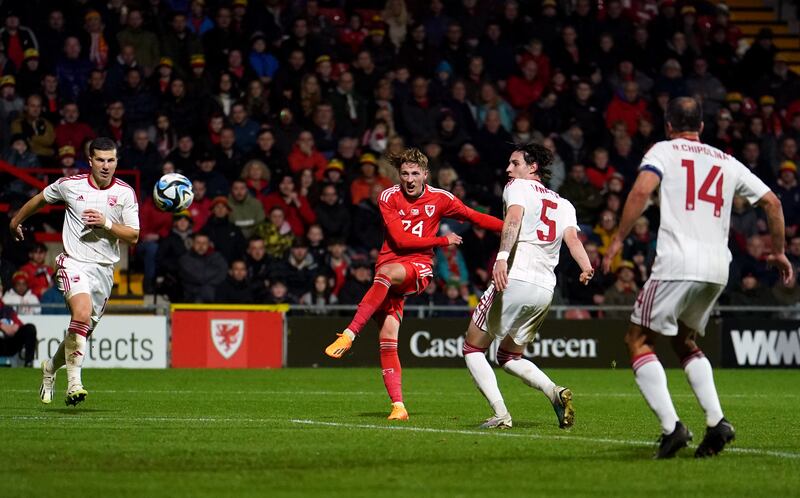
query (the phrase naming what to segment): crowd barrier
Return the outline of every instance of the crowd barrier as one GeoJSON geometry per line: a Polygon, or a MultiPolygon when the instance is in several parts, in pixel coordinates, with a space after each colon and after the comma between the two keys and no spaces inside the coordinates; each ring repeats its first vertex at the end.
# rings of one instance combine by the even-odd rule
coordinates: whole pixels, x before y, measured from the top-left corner
{"type": "MultiPolygon", "coordinates": [[[[324,349],[348,323],[352,308],[338,307],[323,311],[317,308],[251,305],[195,305],[187,304],[158,309],[159,315],[107,314],[91,337],[84,365],[90,368],[222,368],[341,367],[380,365],[376,325],[370,321],[351,351],[344,359],[334,360],[324,355],[324,349]]],[[[710,320],[705,336],[697,341],[714,366],[729,368],[800,368],[800,307],[784,308],[746,312],[742,308],[725,310],[725,315],[710,320]]],[[[569,310],[556,310],[553,317],[546,321],[538,339],[526,349],[525,355],[544,368],[628,368],[629,360],[623,338],[628,325],[627,320],[602,319],[574,320],[555,318],[569,310]]],[[[456,318],[416,318],[421,312],[410,306],[401,328],[398,346],[403,365],[410,367],[463,367],[463,337],[469,321],[467,310],[448,309],[452,312],[463,312],[465,316],[456,318]]],[[[65,315],[22,315],[21,319],[36,326],[38,333],[37,359],[51,357],[65,333],[68,319],[65,315]]],[[[666,340],[660,338],[657,348],[666,367],[679,367],[678,361],[666,340]]],[[[497,343],[489,349],[490,360],[495,360],[497,343]]]]}

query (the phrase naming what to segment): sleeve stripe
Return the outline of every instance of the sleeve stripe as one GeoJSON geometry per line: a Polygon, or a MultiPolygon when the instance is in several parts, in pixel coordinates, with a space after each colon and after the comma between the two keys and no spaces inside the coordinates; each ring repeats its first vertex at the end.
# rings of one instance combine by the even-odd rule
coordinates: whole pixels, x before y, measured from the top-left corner
{"type": "Polygon", "coordinates": [[[429,186],[428,185],[428,189],[432,192],[444,194],[452,200],[454,199],[454,195],[451,193],[445,190],[429,186]]]}
{"type": "Polygon", "coordinates": [[[649,171],[655,173],[660,179],[664,178],[662,173],[659,169],[654,166],[649,164],[644,164],[646,165],[642,165],[639,169],[640,172],[645,171],[649,171]]]}
{"type": "Polygon", "coordinates": [[[384,202],[388,202],[389,197],[398,191],[399,191],[400,187],[399,185],[395,185],[383,191],[380,196],[380,200],[384,202]]]}

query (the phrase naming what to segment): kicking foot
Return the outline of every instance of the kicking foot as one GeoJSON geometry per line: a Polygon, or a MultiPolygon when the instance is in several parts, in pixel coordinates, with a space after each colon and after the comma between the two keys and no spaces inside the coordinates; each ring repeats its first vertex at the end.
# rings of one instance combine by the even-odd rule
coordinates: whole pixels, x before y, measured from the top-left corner
{"type": "Polygon", "coordinates": [[[481,429],[511,429],[513,425],[512,418],[509,412],[504,415],[500,416],[495,415],[488,419],[482,424],[480,426],[481,429]]]}
{"type": "Polygon", "coordinates": [[[688,442],[692,440],[693,436],[686,426],[685,426],[679,421],[678,421],[672,433],[660,436],[658,449],[653,459],[666,459],[674,457],[677,452],[688,445],[688,442]]]}
{"type": "Polygon", "coordinates": [[[42,403],[49,404],[52,402],[54,395],[54,388],[56,376],[55,371],[51,374],[47,367],[48,363],[47,359],[41,363],[42,375],[42,382],[40,388],[40,399],[42,403]]]}
{"type": "Polygon", "coordinates": [[[715,427],[707,427],[705,435],[702,441],[695,451],[695,458],[701,458],[710,457],[718,455],[728,443],[732,442],[735,438],[735,431],[733,426],[723,417],[715,427]]]}
{"type": "Polygon", "coordinates": [[[392,403],[392,410],[390,414],[387,418],[387,420],[394,420],[405,421],[409,420],[409,416],[407,411],[402,403],[392,403]]]}
{"type": "Polygon", "coordinates": [[[82,385],[77,385],[69,390],[66,396],[65,402],[67,406],[75,406],[84,401],[88,395],[88,391],[84,389],[82,385]]]}
{"type": "Polygon", "coordinates": [[[351,348],[353,341],[347,330],[341,334],[337,334],[337,339],[325,349],[325,353],[330,357],[338,359],[351,348]]]}
{"type": "Polygon", "coordinates": [[[557,386],[554,388],[555,400],[553,403],[553,407],[558,419],[559,427],[563,429],[571,428],[574,424],[575,412],[572,402],[573,395],[570,389],[565,387],[557,386]]]}

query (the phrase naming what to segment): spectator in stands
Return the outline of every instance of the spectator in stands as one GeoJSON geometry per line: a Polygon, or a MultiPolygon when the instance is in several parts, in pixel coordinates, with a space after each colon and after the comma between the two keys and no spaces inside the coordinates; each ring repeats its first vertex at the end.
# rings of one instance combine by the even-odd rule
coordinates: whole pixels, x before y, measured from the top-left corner
{"type": "Polygon", "coordinates": [[[649,264],[655,259],[655,237],[650,228],[650,222],[646,217],[642,216],[636,220],[631,234],[625,239],[623,249],[623,259],[633,261],[636,254],[640,254],[644,255],[649,264]]]}
{"type": "Polygon", "coordinates": [[[468,301],[464,298],[465,292],[465,287],[457,282],[447,282],[444,288],[444,294],[435,294],[434,304],[440,306],[458,307],[463,309],[445,310],[435,311],[432,316],[445,318],[450,317],[456,318],[469,316],[469,310],[465,309],[468,305],[468,301]]]}
{"type": "Polygon", "coordinates": [[[183,287],[183,299],[186,302],[204,303],[215,302],[215,288],[225,279],[227,266],[224,257],[218,252],[211,252],[209,236],[198,233],[192,236],[192,243],[191,250],[182,255],[178,261],[180,272],[180,277],[183,287]]]}
{"type": "MultiPolygon", "coordinates": [[[[9,147],[4,150],[1,156],[2,160],[18,168],[34,168],[40,166],[39,158],[29,148],[28,141],[22,133],[11,135],[9,147]]],[[[15,179],[10,181],[7,185],[3,187],[3,192],[8,195],[13,195],[25,197],[29,197],[34,187],[19,179],[15,179]]]]}
{"type": "Polygon", "coordinates": [[[377,159],[372,153],[365,153],[360,158],[360,175],[351,182],[350,193],[351,202],[356,205],[369,197],[371,191],[375,185],[380,186],[382,190],[391,187],[392,184],[390,180],[378,174],[377,169],[377,159]]]}
{"type": "Polygon", "coordinates": [[[246,246],[246,242],[241,230],[233,223],[229,219],[232,210],[227,198],[224,196],[217,196],[212,200],[211,209],[212,215],[208,220],[200,233],[207,235],[215,251],[219,253],[224,257],[225,261],[231,261],[243,257],[246,246]]]}
{"type": "Polygon", "coordinates": [[[145,127],[151,124],[158,106],[157,100],[144,83],[142,72],[139,68],[135,67],[127,69],[123,90],[119,93],[125,108],[126,116],[129,125],[134,128],[139,127],[145,127]]]}
{"type": "Polygon", "coordinates": [[[593,223],[597,211],[602,204],[603,199],[598,190],[593,187],[589,182],[586,173],[585,167],[581,164],[575,164],[570,168],[570,172],[568,177],[559,191],[559,194],[569,200],[575,206],[578,222],[582,224],[589,224],[593,223]]]}
{"type": "Polygon", "coordinates": [[[190,57],[194,54],[203,53],[202,45],[196,36],[188,29],[186,14],[177,10],[171,14],[170,26],[166,34],[161,37],[161,56],[170,58],[175,63],[175,71],[177,75],[184,77],[190,73],[190,57]]]}
{"type": "Polygon", "coordinates": [[[162,100],[161,111],[168,115],[171,123],[177,130],[192,130],[197,129],[200,116],[199,104],[189,92],[185,81],[179,77],[173,77],[169,85],[169,90],[162,100]]]}
{"type": "Polygon", "coordinates": [[[20,24],[19,12],[15,9],[7,6],[4,10],[5,18],[3,27],[0,30],[0,40],[6,49],[6,54],[13,63],[16,68],[22,67],[24,58],[24,51],[28,49],[38,49],[39,47],[37,38],[34,32],[29,28],[20,24]]]}
{"type": "Polygon", "coordinates": [[[2,295],[2,302],[9,306],[15,306],[18,313],[25,315],[41,313],[41,308],[37,306],[40,302],[37,296],[30,289],[28,283],[28,274],[22,271],[17,271],[12,276],[12,287],[2,295]]]}
{"type": "Polygon", "coordinates": [[[267,292],[267,286],[269,279],[268,274],[271,261],[267,255],[264,240],[255,236],[248,240],[248,245],[246,253],[245,262],[247,269],[247,277],[250,282],[253,296],[256,302],[262,302],[267,292]]]}
{"type": "Polygon", "coordinates": [[[302,131],[299,135],[293,146],[292,150],[287,159],[290,169],[292,173],[297,173],[305,169],[311,169],[317,177],[321,177],[327,166],[327,160],[323,154],[316,149],[313,134],[309,131],[302,131]]]}
{"type": "Polygon", "coordinates": [[[66,102],[61,109],[62,121],[55,129],[55,144],[59,148],[65,145],[71,145],[79,153],[81,158],[83,149],[86,142],[95,138],[96,134],[87,123],[79,121],[80,116],[78,104],[72,102],[66,102]]]}
{"type": "Polygon", "coordinates": [[[97,130],[102,126],[106,119],[107,113],[106,106],[112,104],[110,94],[105,87],[106,80],[106,76],[104,71],[92,69],[89,74],[87,87],[82,91],[77,100],[80,114],[88,125],[97,130]]]}
{"type": "Polygon", "coordinates": [[[720,79],[708,72],[708,62],[705,57],[699,57],[694,60],[693,65],[694,72],[686,81],[686,87],[689,95],[699,97],[699,101],[702,102],[703,110],[704,115],[711,116],[716,115],[724,102],[727,92],[720,79]]]}
{"type": "Polygon", "coordinates": [[[161,175],[159,167],[161,159],[155,145],[150,141],[148,131],[140,127],[133,132],[131,143],[124,146],[120,153],[120,168],[125,169],[138,170],[141,174],[141,184],[143,188],[140,194],[140,199],[151,195],[150,186],[154,185],[161,175]]]}
{"type": "MultiPolygon", "coordinates": [[[[227,195],[229,191],[229,184],[224,174],[216,169],[216,157],[211,151],[205,151],[201,153],[196,162],[197,167],[192,174],[190,178],[204,181],[210,198],[227,195]]],[[[181,146],[182,138],[179,142],[179,147],[177,150],[182,152],[184,150],[181,146]]],[[[192,155],[190,151],[189,157],[192,155]]]]}
{"type": "Polygon", "coordinates": [[[608,150],[602,147],[597,147],[592,154],[592,160],[589,166],[586,170],[586,175],[591,185],[600,192],[606,187],[607,181],[618,171],[609,163],[609,154],[608,150]]]}
{"type": "Polygon", "coordinates": [[[292,296],[301,296],[311,289],[313,278],[318,269],[318,265],[311,253],[309,251],[308,241],[303,238],[296,238],[292,243],[290,251],[286,257],[273,263],[270,268],[269,275],[271,281],[276,280],[282,281],[287,285],[289,292],[292,296]]]}
{"type": "Polygon", "coordinates": [[[44,292],[54,284],[54,271],[52,267],[45,263],[47,252],[47,246],[40,242],[32,244],[28,254],[29,260],[26,264],[19,268],[19,271],[24,273],[27,277],[28,286],[36,297],[40,298],[44,292]]]}
{"type": "Polygon", "coordinates": [[[287,221],[291,227],[292,231],[296,237],[302,237],[305,233],[306,227],[316,221],[316,216],[309,203],[308,199],[297,193],[294,179],[291,175],[285,174],[279,179],[277,191],[270,194],[264,197],[263,202],[265,212],[271,212],[273,207],[280,207],[285,215],[287,221]]]}
{"type": "Polygon", "coordinates": [[[238,259],[233,259],[229,266],[228,274],[224,281],[216,287],[214,301],[219,303],[240,304],[255,304],[255,300],[251,283],[248,278],[248,271],[245,261],[238,259]]]}
{"type": "MultiPolygon", "coordinates": [[[[775,305],[773,296],[769,288],[765,286],[755,273],[747,270],[742,276],[735,290],[730,293],[727,298],[727,304],[731,306],[770,306],[775,305]]],[[[741,317],[746,316],[750,318],[766,318],[770,314],[762,312],[743,311],[739,312],[733,312],[741,317]]]]}
{"type": "Polygon", "coordinates": [[[206,222],[210,216],[212,204],[212,200],[207,194],[207,190],[205,181],[195,178],[192,182],[194,197],[193,201],[188,211],[193,221],[193,226],[196,231],[200,231],[204,227],[206,222]]]}
{"type": "Polygon", "coordinates": [[[265,218],[264,208],[260,201],[250,195],[247,184],[244,180],[238,179],[233,181],[228,201],[231,211],[228,219],[240,230],[245,238],[248,239],[252,236],[256,226],[262,223],[265,218]]]}
{"type": "Polygon", "coordinates": [[[538,70],[538,63],[533,59],[529,59],[521,64],[521,75],[512,75],[508,81],[508,94],[510,103],[516,110],[525,110],[532,104],[538,100],[548,82],[543,79],[538,70]]]}
{"type": "Polygon", "coordinates": [[[267,51],[266,35],[261,31],[255,31],[250,37],[250,42],[251,50],[248,57],[249,62],[256,74],[263,82],[268,83],[273,79],[280,66],[278,59],[271,53],[267,51]]]}
{"type": "MultiPolygon", "coordinates": [[[[33,367],[33,362],[35,357],[37,344],[37,332],[34,324],[25,324],[19,319],[18,312],[11,306],[7,303],[0,301],[0,356],[11,356],[19,354],[24,348],[25,352],[23,359],[25,367],[33,367]]],[[[2,294],[2,284],[0,284],[0,294],[2,294]]]]}
{"type": "Polygon", "coordinates": [[[21,134],[30,145],[30,150],[42,160],[47,160],[53,157],[55,153],[53,146],[55,141],[55,132],[52,124],[42,117],[42,98],[36,94],[32,94],[26,99],[22,114],[10,123],[10,132],[13,134],[21,134]]]}
{"type": "MultiPolygon", "coordinates": [[[[314,142],[320,152],[327,158],[332,157],[335,152],[338,145],[339,135],[339,131],[333,118],[333,112],[330,103],[326,102],[321,102],[315,106],[312,118],[312,124],[310,128],[314,138],[314,142]]],[[[317,176],[321,178],[325,168],[316,170],[317,176]]]]}
{"type": "Polygon", "coordinates": [[[270,283],[266,300],[266,304],[291,304],[295,298],[289,294],[287,285],[283,281],[275,280],[270,283]]]}
{"type": "Polygon", "coordinates": [[[294,238],[294,234],[291,226],[286,219],[285,211],[279,206],[275,206],[269,210],[268,218],[260,225],[255,228],[255,235],[263,240],[265,244],[265,249],[268,256],[273,259],[282,259],[290,247],[294,238]]]}
{"type": "MultiPolygon", "coordinates": [[[[259,133],[256,140],[256,145],[246,157],[247,162],[256,160],[262,162],[269,170],[271,178],[276,178],[282,174],[288,172],[287,161],[286,155],[278,148],[274,129],[262,129],[259,133]]],[[[265,195],[270,192],[264,192],[265,195]]]]}
{"type": "Polygon", "coordinates": [[[127,120],[125,105],[121,99],[111,98],[105,111],[107,115],[105,121],[100,127],[100,135],[110,137],[115,140],[118,146],[128,140],[130,131],[127,120]]]}
{"type": "MultiPolygon", "coordinates": [[[[616,272],[616,279],[613,285],[604,292],[603,305],[614,306],[627,306],[632,309],[638,294],[638,288],[635,281],[634,263],[632,261],[624,260],[618,265],[616,272]]],[[[604,314],[606,318],[623,320],[628,318],[630,314],[630,310],[623,310],[619,311],[608,311],[604,314]]]]}
{"type": "Polygon", "coordinates": [[[360,302],[366,292],[370,287],[372,283],[372,271],[370,263],[363,259],[356,259],[351,264],[351,271],[347,279],[339,292],[338,297],[340,303],[345,304],[356,304],[360,302]]]}
{"type": "Polygon", "coordinates": [[[413,78],[411,86],[412,90],[411,96],[403,105],[401,113],[404,125],[410,138],[410,144],[418,146],[435,136],[437,131],[437,123],[442,110],[441,105],[433,100],[429,93],[429,82],[424,76],[417,76],[413,78]]]}
{"type": "Polygon", "coordinates": [[[773,189],[781,201],[783,209],[785,222],[787,231],[790,235],[796,234],[800,224],[800,185],[797,179],[797,167],[795,162],[787,160],[781,164],[779,172],[779,177],[773,189]]]}
{"type": "Polygon", "coordinates": [[[334,305],[338,304],[338,298],[333,292],[331,284],[332,279],[321,273],[314,277],[312,289],[304,294],[300,297],[299,304],[314,308],[312,312],[316,314],[327,314],[326,306],[330,305],[334,305]]]}
{"type": "MultiPolygon", "coordinates": [[[[564,292],[569,302],[574,304],[597,305],[602,304],[604,299],[604,293],[610,284],[609,276],[598,275],[599,278],[595,278],[587,285],[582,285],[578,278],[580,271],[578,266],[570,262],[564,268],[561,275],[564,287],[564,292]]],[[[584,247],[586,251],[593,268],[599,268],[602,262],[602,258],[599,253],[597,243],[590,240],[584,243],[584,247]]]]}
{"type": "Polygon", "coordinates": [[[351,232],[351,246],[356,252],[369,254],[372,256],[377,256],[378,250],[383,242],[383,223],[382,218],[378,204],[378,197],[384,189],[380,184],[374,184],[371,188],[370,197],[362,201],[355,206],[352,225],[360,228],[351,232]]]}
{"type": "Polygon", "coordinates": [[[86,57],[82,56],[82,49],[81,44],[78,38],[74,36],[69,36],[64,40],[63,54],[56,65],[55,69],[58,80],[58,85],[61,90],[63,97],[69,100],[76,100],[86,86],[89,74],[93,67],[91,62],[86,57]]]}
{"type": "Polygon", "coordinates": [[[795,165],[800,164],[800,154],[798,150],[797,140],[788,136],[782,138],[779,144],[779,148],[778,153],[775,157],[774,162],[774,166],[777,166],[776,169],[780,169],[782,165],[785,161],[792,161],[795,165]]]}
{"type": "Polygon", "coordinates": [[[329,98],[333,111],[333,118],[335,122],[340,129],[340,133],[345,136],[361,136],[364,132],[367,126],[367,101],[355,91],[355,80],[353,74],[348,71],[344,71],[340,76],[335,89],[330,95],[329,98]]]}
{"type": "MultiPolygon", "coordinates": [[[[6,288],[10,287],[12,284],[12,276],[16,269],[17,265],[7,259],[3,257],[3,252],[4,248],[2,243],[0,243],[0,285],[6,288]]],[[[1,292],[0,296],[2,296],[1,292]]]]}
{"type": "Polygon", "coordinates": [[[327,246],[326,246],[324,233],[321,226],[317,223],[310,225],[305,236],[309,246],[309,251],[319,265],[324,262],[327,256],[327,246]]]}
{"type": "Polygon", "coordinates": [[[271,170],[261,161],[257,159],[251,159],[244,165],[240,178],[244,181],[251,196],[260,202],[262,198],[272,191],[271,179],[272,175],[271,170]]]}
{"type": "Polygon", "coordinates": [[[41,314],[46,315],[69,315],[70,311],[67,306],[62,292],[54,282],[54,285],[45,290],[39,299],[42,306],[41,314]]]}
{"type": "Polygon", "coordinates": [[[230,116],[232,125],[236,139],[236,145],[245,155],[255,146],[259,128],[258,124],[250,118],[244,103],[240,102],[236,102],[231,107],[230,116]]]}
{"type": "Polygon", "coordinates": [[[172,229],[166,238],[159,240],[156,260],[157,276],[161,281],[160,292],[168,295],[171,301],[175,301],[180,298],[182,290],[179,283],[180,273],[179,261],[192,245],[193,226],[191,214],[187,211],[182,211],[172,215],[172,229]]]}
{"type": "Polygon", "coordinates": [[[143,290],[145,294],[153,294],[155,289],[155,282],[157,270],[157,259],[160,243],[169,236],[173,226],[173,217],[170,213],[159,210],[155,205],[152,198],[148,196],[140,202],[140,228],[139,239],[135,249],[137,256],[142,258],[144,274],[143,283],[143,290]]]}
{"type": "Polygon", "coordinates": [[[339,197],[336,187],[330,184],[322,186],[319,205],[318,203],[316,210],[317,221],[321,226],[326,238],[347,238],[349,234],[351,221],[350,212],[348,208],[339,197]]]}
{"type": "Polygon", "coordinates": [[[758,33],[755,41],[745,54],[739,66],[741,81],[746,82],[745,85],[748,89],[752,89],[759,80],[769,74],[772,69],[777,49],[773,42],[773,33],[770,28],[764,27],[758,33]]]}
{"type": "Polygon", "coordinates": [[[122,46],[127,45],[133,46],[136,56],[137,61],[142,65],[145,75],[149,77],[158,62],[159,56],[159,43],[158,39],[154,33],[144,28],[143,23],[143,16],[141,10],[133,5],[129,11],[126,20],[126,27],[117,34],[118,43],[122,46]]]}
{"type": "Polygon", "coordinates": [[[12,75],[5,75],[0,78],[0,121],[0,132],[5,133],[7,129],[7,124],[18,116],[24,110],[24,102],[18,95],[16,89],[16,78],[12,75]]]}
{"type": "Polygon", "coordinates": [[[648,117],[646,101],[640,96],[638,84],[634,81],[628,81],[624,85],[622,94],[615,95],[608,107],[606,117],[606,125],[610,130],[615,122],[620,121],[625,123],[628,135],[632,136],[636,133],[639,118],[648,117]]]}

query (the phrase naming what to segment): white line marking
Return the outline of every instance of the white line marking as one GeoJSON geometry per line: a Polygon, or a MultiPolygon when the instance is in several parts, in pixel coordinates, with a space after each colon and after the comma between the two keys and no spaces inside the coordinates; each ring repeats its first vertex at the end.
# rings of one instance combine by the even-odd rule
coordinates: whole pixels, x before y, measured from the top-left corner
{"type": "MultiPolygon", "coordinates": [[[[382,430],[467,435],[505,437],[548,440],[570,440],[594,443],[603,443],[636,446],[654,446],[653,442],[630,440],[576,436],[567,436],[532,434],[523,434],[507,432],[446,429],[440,429],[420,427],[398,426],[386,426],[366,424],[350,424],[299,419],[291,419],[292,423],[308,425],[382,430]]],[[[748,448],[728,447],[725,451],[727,452],[795,459],[800,458],[800,453],[786,452],[748,448]]]]}

